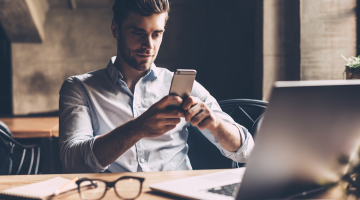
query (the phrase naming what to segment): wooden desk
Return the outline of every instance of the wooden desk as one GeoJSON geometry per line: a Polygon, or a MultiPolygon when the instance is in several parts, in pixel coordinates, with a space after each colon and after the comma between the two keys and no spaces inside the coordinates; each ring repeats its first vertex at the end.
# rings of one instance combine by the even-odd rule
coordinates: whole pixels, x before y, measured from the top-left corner
{"type": "Polygon", "coordinates": [[[10,129],[12,133],[13,138],[45,138],[58,137],[59,135],[59,118],[57,117],[21,117],[17,117],[19,118],[13,117],[15,118],[0,118],[0,121],[3,121],[10,129]]]}
{"type": "MultiPolygon", "coordinates": [[[[74,174],[45,175],[28,175],[6,176],[0,176],[0,191],[6,189],[33,183],[50,179],[55,177],[60,176],[64,178],[71,179],[75,177],[82,178],[82,177],[95,178],[103,179],[109,181],[113,181],[120,177],[125,175],[143,177],[146,179],[143,185],[142,193],[138,199],[141,200],[169,199],[176,198],[173,196],[161,194],[155,193],[157,194],[152,193],[149,187],[150,184],[152,184],[170,180],[206,174],[221,171],[223,170],[195,170],[193,171],[177,171],[155,172],[147,172],[125,173],[114,173],[74,174]]],[[[107,191],[106,196],[102,199],[119,199],[115,194],[113,188],[112,190],[107,191]]],[[[79,194],[77,193],[58,199],[76,199],[76,200],[80,199],[79,194]]]]}
{"type": "MultiPolygon", "coordinates": [[[[218,170],[209,170],[177,171],[155,172],[147,172],[125,173],[108,173],[78,174],[74,174],[32,175],[4,176],[0,176],[0,191],[11,188],[46,180],[59,176],[69,179],[73,179],[75,177],[82,178],[82,177],[103,179],[109,181],[115,180],[120,177],[125,175],[143,177],[145,178],[142,193],[138,199],[140,200],[171,199],[179,199],[177,197],[160,193],[155,193],[150,191],[149,185],[162,182],[176,179],[189,177],[193,176],[206,174],[223,171],[224,169],[218,170]]],[[[342,192],[340,185],[339,187],[335,187],[323,193],[314,195],[305,199],[311,198],[312,199],[343,199],[342,192]]],[[[112,188],[111,190],[107,191],[106,196],[102,199],[118,199],[114,192],[112,188]]],[[[72,199],[76,200],[80,199],[78,192],[70,195],[59,198],[60,199],[72,199]]]]}
{"type": "Polygon", "coordinates": [[[0,118],[0,121],[2,121],[8,126],[12,133],[12,137],[16,139],[20,142],[26,139],[39,139],[41,142],[41,173],[45,174],[58,173],[62,173],[62,169],[59,156],[59,147],[58,143],[59,131],[59,117],[15,117],[11,118],[0,118]]]}

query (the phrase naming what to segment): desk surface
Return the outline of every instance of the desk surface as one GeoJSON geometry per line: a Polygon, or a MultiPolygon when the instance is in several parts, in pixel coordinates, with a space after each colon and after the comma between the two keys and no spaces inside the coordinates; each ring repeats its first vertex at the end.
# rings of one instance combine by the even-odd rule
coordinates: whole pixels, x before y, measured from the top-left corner
{"type": "MultiPolygon", "coordinates": [[[[221,170],[192,170],[187,171],[177,171],[155,172],[147,172],[125,173],[112,173],[76,174],[72,174],[34,175],[0,176],[0,191],[14,187],[20,186],[33,183],[50,179],[59,176],[64,177],[62,178],[72,179],[76,177],[81,178],[83,177],[103,179],[109,181],[113,181],[122,176],[128,175],[133,176],[144,177],[145,181],[143,187],[142,193],[138,199],[148,200],[161,199],[174,199],[174,197],[172,196],[160,194],[154,194],[150,192],[149,184],[152,184],[170,180],[188,177],[216,172],[223,171],[221,170]]],[[[107,191],[106,196],[102,199],[118,199],[114,192],[112,188],[111,190],[107,191]]],[[[80,199],[79,194],[77,193],[58,199],[80,199]]]]}
{"type": "Polygon", "coordinates": [[[59,124],[59,118],[57,117],[28,117],[22,118],[24,117],[17,117],[19,118],[13,117],[15,118],[0,118],[0,121],[3,121],[10,129],[12,133],[13,138],[41,138],[58,137],[59,135],[59,127],[58,122],[59,124]]]}
{"type": "MultiPolygon", "coordinates": [[[[155,172],[147,172],[125,173],[115,173],[73,174],[63,174],[41,175],[34,175],[0,176],[0,191],[11,188],[46,180],[59,176],[64,177],[62,178],[72,179],[76,177],[80,178],[84,177],[93,178],[103,179],[109,181],[113,181],[120,177],[125,175],[143,177],[145,178],[142,193],[138,199],[140,200],[175,199],[176,197],[159,193],[154,193],[150,191],[149,185],[156,183],[199,175],[207,174],[222,171],[225,169],[220,169],[218,170],[201,170],[177,171],[155,172]]],[[[343,186],[339,185],[338,187],[335,187],[325,192],[311,196],[306,198],[317,199],[343,199],[343,186]]],[[[78,192],[65,196],[56,199],[72,199],[76,200],[80,199],[78,192]]],[[[102,199],[118,199],[114,192],[112,188],[111,190],[107,191],[106,196],[102,199]]]]}

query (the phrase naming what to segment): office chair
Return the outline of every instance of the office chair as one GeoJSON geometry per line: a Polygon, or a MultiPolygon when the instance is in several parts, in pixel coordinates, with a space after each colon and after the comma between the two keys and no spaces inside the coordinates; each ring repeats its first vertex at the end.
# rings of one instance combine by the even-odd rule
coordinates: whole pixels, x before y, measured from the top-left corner
{"type": "Polygon", "coordinates": [[[35,165],[34,174],[38,174],[40,158],[40,144],[29,145],[21,144],[12,138],[12,135],[8,127],[4,123],[0,121],[0,175],[10,175],[14,174],[16,175],[21,174],[30,174],[34,165],[35,165]],[[22,169],[26,159],[26,154],[27,150],[31,150],[30,163],[28,167],[28,173],[23,173],[23,169],[22,169]],[[18,150],[22,153],[20,163],[16,158],[15,154],[18,150]],[[35,150],[37,151],[36,156],[36,161],[34,164],[35,156],[35,150]],[[16,173],[13,173],[13,169],[16,169],[16,173]]]}
{"type": "MultiPolygon", "coordinates": [[[[200,131],[195,127],[188,127],[189,132],[188,139],[189,150],[188,155],[193,168],[194,169],[213,169],[234,168],[239,166],[243,166],[244,164],[239,164],[227,158],[220,153],[219,149],[212,144],[208,139],[204,137],[200,131]]],[[[258,127],[268,103],[265,101],[249,99],[230,99],[218,102],[222,110],[229,115],[234,119],[234,121],[248,129],[254,138],[258,127]]]]}

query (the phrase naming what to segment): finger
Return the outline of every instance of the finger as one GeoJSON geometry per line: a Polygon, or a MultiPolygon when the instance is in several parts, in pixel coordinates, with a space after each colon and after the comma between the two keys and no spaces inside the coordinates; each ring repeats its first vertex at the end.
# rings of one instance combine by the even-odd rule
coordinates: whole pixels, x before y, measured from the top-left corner
{"type": "Polygon", "coordinates": [[[164,129],[164,133],[165,133],[175,128],[177,126],[175,125],[166,125],[164,129]]]}
{"type": "Polygon", "coordinates": [[[155,104],[156,107],[160,109],[164,109],[170,104],[182,104],[183,101],[181,97],[174,95],[168,95],[164,97],[155,104]]]}
{"type": "Polygon", "coordinates": [[[194,106],[186,111],[185,116],[185,118],[186,122],[190,122],[194,116],[195,116],[201,112],[202,112],[202,109],[200,105],[198,104],[194,106]]]}
{"type": "Polygon", "coordinates": [[[190,109],[192,106],[198,104],[200,101],[200,99],[196,97],[190,96],[185,100],[185,101],[183,105],[183,109],[186,110],[190,109]]]}
{"type": "Polygon", "coordinates": [[[157,118],[159,119],[170,118],[176,118],[185,117],[185,113],[184,111],[176,110],[163,110],[162,112],[158,114],[157,118]]]}
{"type": "Polygon", "coordinates": [[[206,118],[209,117],[209,114],[205,112],[207,111],[202,111],[202,112],[195,116],[191,119],[191,124],[192,126],[196,126],[202,121],[206,118]]]}
{"type": "Polygon", "coordinates": [[[162,124],[163,126],[172,125],[178,125],[176,124],[180,123],[181,119],[179,118],[170,118],[162,120],[162,124]]]}
{"type": "Polygon", "coordinates": [[[202,130],[206,128],[207,126],[213,122],[213,121],[210,116],[204,119],[204,120],[199,123],[198,124],[198,129],[202,130]]]}

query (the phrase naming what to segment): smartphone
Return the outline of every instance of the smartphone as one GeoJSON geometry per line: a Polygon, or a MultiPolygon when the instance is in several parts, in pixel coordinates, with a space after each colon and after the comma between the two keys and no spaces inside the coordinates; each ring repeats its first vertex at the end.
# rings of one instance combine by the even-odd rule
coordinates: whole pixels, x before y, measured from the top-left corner
{"type": "MultiPolygon", "coordinates": [[[[177,69],[173,77],[169,93],[169,95],[176,95],[181,97],[184,101],[190,96],[193,85],[196,75],[196,70],[192,69],[177,69]]],[[[176,105],[172,104],[167,107],[171,109],[177,109],[182,105],[176,105]]]]}

